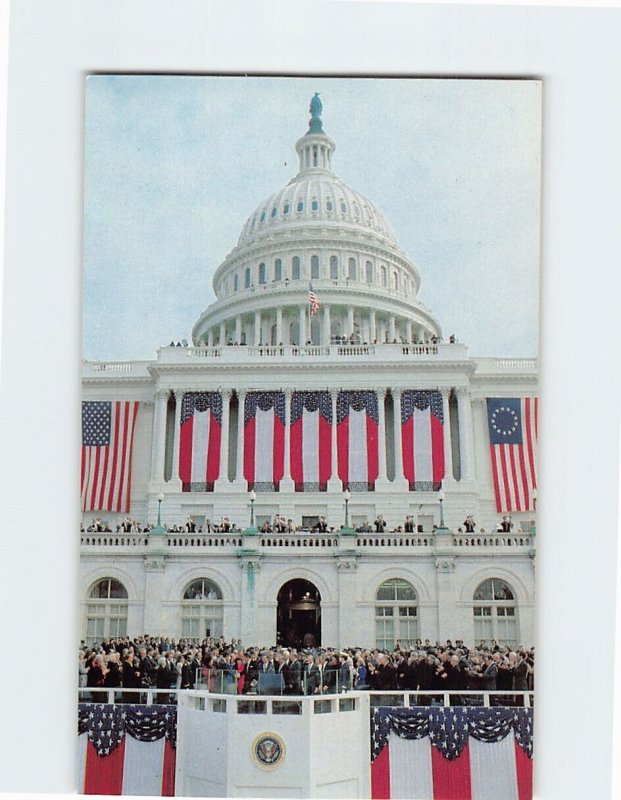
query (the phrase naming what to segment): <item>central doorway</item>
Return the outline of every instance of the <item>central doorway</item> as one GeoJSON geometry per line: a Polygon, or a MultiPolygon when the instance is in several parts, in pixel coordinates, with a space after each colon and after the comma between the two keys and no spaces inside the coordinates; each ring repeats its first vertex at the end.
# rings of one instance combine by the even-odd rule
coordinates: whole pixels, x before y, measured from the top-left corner
{"type": "Polygon", "coordinates": [[[304,648],[317,647],[321,645],[321,598],[318,588],[312,583],[303,579],[293,579],[284,584],[278,592],[277,601],[277,644],[287,647],[304,648]]]}

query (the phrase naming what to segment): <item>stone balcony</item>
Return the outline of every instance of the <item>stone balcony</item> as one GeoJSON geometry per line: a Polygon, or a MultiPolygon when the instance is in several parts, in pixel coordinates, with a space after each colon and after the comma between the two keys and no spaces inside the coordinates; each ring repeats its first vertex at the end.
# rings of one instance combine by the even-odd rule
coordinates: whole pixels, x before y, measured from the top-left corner
{"type": "Polygon", "coordinates": [[[298,346],[293,345],[259,346],[236,345],[193,347],[161,347],[158,352],[158,363],[164,365],[181,365],[203,360],[227,364],[242,364],[250,361],[260,363],[298,363],[302,360],[316,362],[326,362],[333,361],[339,363],[349,361],[378,363],[429,362],[433,363],[463,361],[467,359],[467,346],[458,343],[418,344],[385,344],[341,344],[298,346]]]}
{"type": "Polygon", "coordinates": [[[466,534],[453,532],[446,529],[446,533],[412,534],[398,532],[341,534],[337,533],[313,533],[309,531],[294,533],[260,533],[248,536],[247,532],[227,533],[170,533],[163,537],[152,537],[147,533],[134,534],[116,533],[81,533],[81,550],[83,554],[110,553],[123,553],[129,555],[146,555],[156,547],[160,553],[172,555],[204,553],[206,549],[215,554],[234,555],[241,549],[251,549],[265,555],[277,554],[301,556],[315,556],[329,552],[335,554],[356,551],[357,555],[384,553],[388,554],[437,555],[495,555],[500,554],[533,555],[535,547],[535,535],[531,532],[503,533],[497,532],[466,534]]]}

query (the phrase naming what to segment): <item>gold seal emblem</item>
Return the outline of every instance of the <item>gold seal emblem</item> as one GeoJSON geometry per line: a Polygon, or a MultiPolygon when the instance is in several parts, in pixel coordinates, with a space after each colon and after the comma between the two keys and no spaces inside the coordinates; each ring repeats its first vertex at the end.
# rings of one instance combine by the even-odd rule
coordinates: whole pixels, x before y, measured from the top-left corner
{"type": "Polygon", "coordinates": [[[254,761],[260,768],[269,770],[274,769],[280,766],[285,756],[285,745],[283,740],[279,735],[272,732],[264,732],[255,737],[251,746],[251,755],[254,761]]]}

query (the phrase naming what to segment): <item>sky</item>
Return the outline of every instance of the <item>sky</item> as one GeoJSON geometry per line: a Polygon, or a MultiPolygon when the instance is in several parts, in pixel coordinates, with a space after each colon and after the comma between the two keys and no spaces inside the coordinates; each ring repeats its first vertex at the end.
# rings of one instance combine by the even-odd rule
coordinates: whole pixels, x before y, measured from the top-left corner
{"type": "Polygon", "coordinates": [[[200,313],[215,299],[211,277],[236,243],[245,221],[265,198],[289,182],[299,168],[294,144],[308,129],[310,98],[318,91],[322,99],[324,129],[337,145],[332,164],[336,176],[364,195],[386,215],[402,248],[422,275],[419,297],[440,322],[444,335],[455,334],[475,356],[533,357],[538,349],[540,224],[541,83],[513,80],[139,76],[89,76],[86,80],[85,137],[84,290],[84,358],[95,360],[154,359],[158,346],[187,338],[200,313]]]}

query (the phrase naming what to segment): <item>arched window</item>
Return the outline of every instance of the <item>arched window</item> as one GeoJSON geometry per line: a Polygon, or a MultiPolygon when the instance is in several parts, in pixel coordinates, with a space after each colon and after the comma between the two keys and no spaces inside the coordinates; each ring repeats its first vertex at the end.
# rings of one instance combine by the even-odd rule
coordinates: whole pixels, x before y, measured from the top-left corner
{"type": "Polygon", "coordinates": [[[319,207],[319,204],[317,200],[315,199],[313,199],[311,203],[311,210],[314,211],[318,211],[319,207]]]}
{"type": "Polygon", "coordinates": [[[229,276],[228,276],[224,279],[223,286],[223,293],[226,295],[230,294],[229,293],[229,287],[230,283],[229,276]]]}
{"type": "Polygon", "coordinates": [[[283,214],[286,215],[289,213],[290,206],[288,201],[286,202],[285,203],[283,209],[283,214]]]}
{"type": "Polygon", "coordinates": [[[272,218],[276,217],[277,213],[277,207],[273,207],[271,212],[271,216],[272,218]]]}
{"type": "Polygon", "coordinates": [[[333,205],[332,201],[328,199],[326,202],[326,209],[328,212],[332,212],[333,210],[333,205]]]}
{"type": "Polygon", "coordinates": [[[91,589],[88,596],[86,627],[86,640],[87,644],[101,643],[102,639],[123,636],[127,635],[128,593],[122,583],[112,578],[102,578],[91,589]]]}
{"type": "Polygon", "coordinates": [[[276,258],[274,266],[274,281],[282,281],[282,261],[280,258],[276,258]]]}
{"type": "Polygon", "coordinates": [[[356,280],[356,262],[354,258],[349,258],[348,263],[348,278],[351,280],[356,280]]]}
{"type": "Polygon", "coordinates": [[[234,292],[237,292],[239,289],[239,275],[237,272],[234,276],[234,292]]]}
{"type": "Polygon", "coordinates": [[[384,287],[388,286],[387,285],[387,277],[386,266],[382,265],[380,270],[381,280],[381,285],[384,287]]]}
{"type": "Polygon", "coordinates": [[[304,208],[304,204],[303,201],[299,201],[297,204],[297,210],[298,212],[302,212],[304,208]]]}
{"type": "Polygon", "coordinates": [[[292,280],[299,280],[301,275],[300,260],[299,256],[294,256],[292,260],[292,280]]]}
{"type": "Polygon", "coordinates": [[[397,272],[394,272],[393,275],[392,287],[396,292],[398,289],[398,276],[397,272]]]}
{"type": "Polygon", "coordinates": [[[311,257],[311,279],[319,279],[319,258],[316,254],[311,257]]]}
{"type": "Polygon", "coordinates": [[[373,265],[371,261],[366,261],[365,269],[366,273],[366,281],[370,284],[374,283],[374,274],[373,265]]]}
{"type": "Polygon", "coordinates": [[[473,597],[474,630],[475,640],[477,644],[483,639],[489,645],[494,638],[501,645],[514,645],[518,643],[517,610],[513,589],[504,581],[497,578],[491,578],[482,582],[475,591],[473,597]]]}
{"type": "Polygon", "coordinates": [[[244,287],[246,288],[250,288],[251,282],[251,271],[249,267],[248,266],[245,270],[244,277],[244,287]]]}
{"type": "Polygon", "coordinates": [[[394,578],[382,583],[377,592],[375,604],[376,647],[380,649],[393,649],[397,641],[406,642],[413,642],[419,637],[417,612],[418,600],[417,594],[413,586],[404,579],[394,578]]]}
{"type": "Polygon", "coordinates": [[[338,259],[336,255],[332,255],[330,258],[330,279],[338,279],[339,275],[338,264],[338,259]]]}
{"type": "Polygon", "coordinates": [[[259,263],[259,279],[258,277],[259,284],[265,284],[266,282],[266,267],[264,262],[259,263]]]}
{"type": "Polygon", "coordinates": [[[201,578],[191,582],[186,588],[183,594],[181,614],[181,636],[193,638],[220,637],[223,633],[223,612],[222,593],[220,587],[212,581],[206,578],[201,578]]]}

